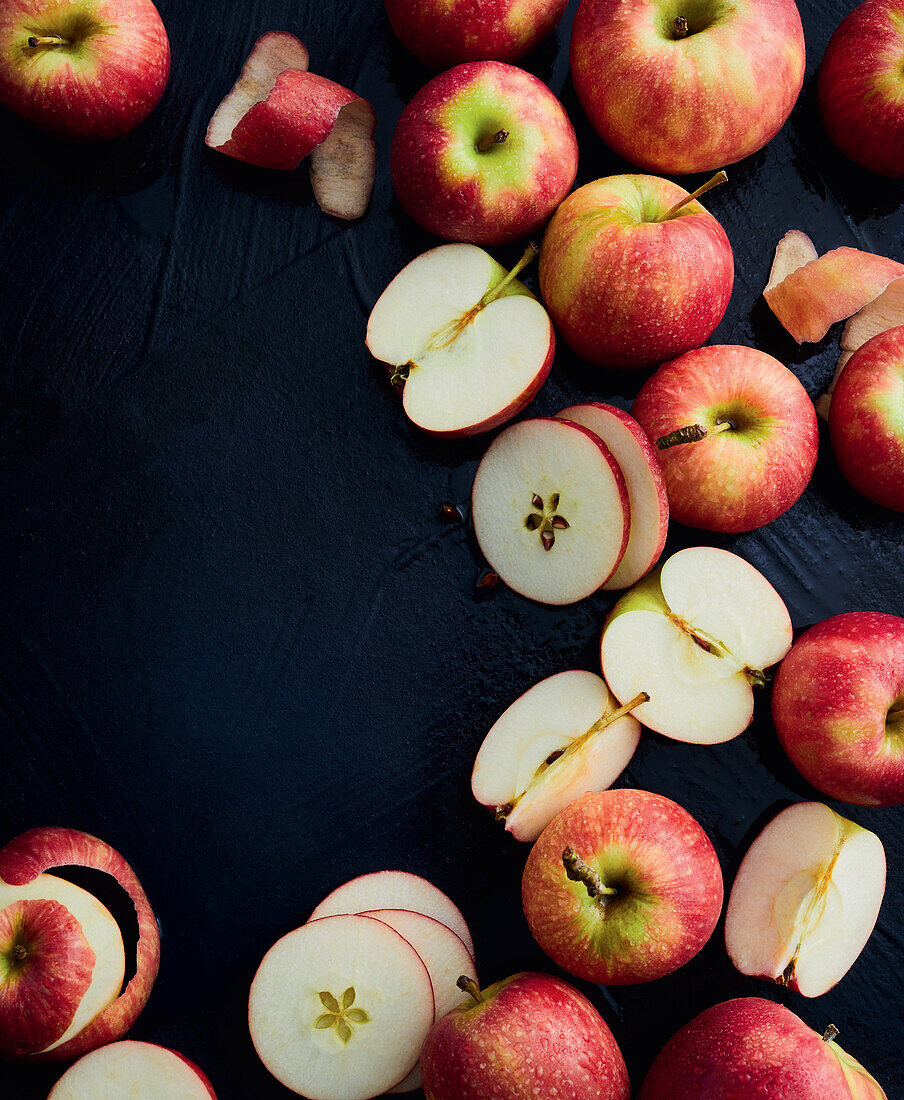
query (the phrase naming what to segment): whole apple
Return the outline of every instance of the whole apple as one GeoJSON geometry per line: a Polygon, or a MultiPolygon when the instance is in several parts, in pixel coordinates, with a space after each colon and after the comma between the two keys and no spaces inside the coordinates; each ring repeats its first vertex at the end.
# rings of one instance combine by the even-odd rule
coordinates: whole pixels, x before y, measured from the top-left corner
{"type": "Polygon", "coordinates": [[[554,1081],[557,1095],[572,1100],[630,1100],[630,1087],[626,1067],[617,1043],[601,1016],[586,998],[566,982],[542,973],[521,973],[480,991],[473,982],[461,982],[471,998],[437,1022],[427,1036],[420,1056],[426,1100],[517,1100],[529,1096],[545,1096],[554,1081]]]}
{"type": "Polygon", "coordinates": [[[524,56],[553,31],[567,7],[567,0],[384,0],[392,28],[405,47],[426,65],[441,68],[469,61],[489,59],[511,62],[524,56]]]}
{"type": "Polygon", "coordinates": [[[834,454],[844,476],[855,489],[874,502],[897,511],[904,511],[904,416],[901,411],[904,398],[904,326],[881,333],[865,343],[847,362],[835,386],[829,412],[829,426],[834,454]]]}
{"type": "Polygon", "coordinates": [[[522,878],[522,900],[528,924],[539,945],[562,968],[583,979],[609,985],[631,984],[653,980],[674,971],[694,957],[710,938],[718,920],[724,898],[721,870],[712,844],[696,820],[680,806],[663,796],[640,790],[619,789],[588,794],[572,803],[546,827],[531,851],[522,878]]]}
{"type": "Polygon", "coordinates": [[[849,158],[871,171],[894,177],[904,176],[904,70],[900,61],[904,55],[904,0],[865,0],[842,21],[831,39],[822,64],[818,84],[818,104],[823,125],[832,141],[849,158]]]}
{"type": "Polygon", "coordinates": [[[125,136],[151,113],[163,94],[169,74],[170,50],[165,29],[152,0],[9,0],[0,5],[0,103],[34,125],[64,136],[83,139],[102,139],[125,136]]]}
{"type": "Polygon", "coordinates": [[[592,125],[617,154],[645,169],[672,175],[708,171],[739,161],[767,144],[782,128],[801,91],[805,69],[805,42],[800,16],[794,0],[631,0],[582,0],[575,19],[571,47],[572,74],[577,94],[592,125]]]}
{"type": "Polygon", "coordinates": [[[423,228],[441,237],[478,244],[501,244],[531,235],[541,228],[569,191],[576,177],[578,152],[574,130],[562,106],[550,90],[534,76],[514,66],[492,61],[479,61],[458,66],[434,78],[418,92],[404,110],[395,131],[391,151],[391,177],[402,208],[423,228]]]}
{"type": "Polygon", "coordinates": [[[770,355],[742,346],[709,346],[690,352],[661,367],[640,389],[631,413],[657,445],[668,494],[671,518],[687,526],[725,533],[740,533],[766,525],[784,513],[798,500],[812,477],[818,450],[818,424],[813,403],[795,375],[770,355]]]}
{"type": "Polygon", "coordinates": [[[780,740],[792,763],[810,783],[833,798],[860,805],[889,806],[904,803],[904,618],[876,612],[854,612],[834,616],[810,628],[796,642],[778,670],[772,694],[772,715],[780,740]]]}
{"type": "Polygon", "coordinates": [[[722,319],[732,294],[734,275],[733,251],[721,224],[696,201],[688,201],[688,191],[669,181],[654,176],[624,175],[601,179],[575,190],[558,208],[543,238],[540,259],[541,293],[559,331],[578,355],[603,367],[648,368],[705,343],[722,319]]]}
{"type": "Polygon", "coordinates": [[[874,1079],[833,1041],[839,1031],[830,1026],[822,1037],[787,1008],[764,999],[753,997],[725,1001],[701,1013],[667,1043],[651,1067],[639,1094],[640,1100],[759,1100],[885,1100],[885,1093],[874,1079]]]}

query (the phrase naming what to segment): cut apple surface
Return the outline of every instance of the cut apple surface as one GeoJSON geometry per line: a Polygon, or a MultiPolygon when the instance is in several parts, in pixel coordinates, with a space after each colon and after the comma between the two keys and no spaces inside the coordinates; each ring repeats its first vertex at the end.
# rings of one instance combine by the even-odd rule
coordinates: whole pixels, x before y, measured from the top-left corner
{"type": "Polygon", "coordinates": [[[623,704],[646,692],[650,699],[631,711],[648,728],[676,740],[702,744],[720,743],[739,735],[749,725],[753,712],[753,686],[764,682],[763,672],[783,658],[792,644],[792,625],[786,606],[771,584],[751,565],[730,551],[696,546],[674,553],[659,571],[646,578],[618,601],[604,624],[601,645],[603,675],[616,698],[623,704]]]}
{"type": "Polygon", "coordinates": [[[530,688],[505,711],[488,733],[478,753],[472,776],[472,790],[479,803],[492,808],[515,838],[522,841],[534,841],[557,814],[582,794],[607,789],[626,767],[640,742],[640,723],[628,714],[616,715],[618,704],[601,678],[587,671],[573,670],[553,675],[530,688]]]}
{"type": "Polygon", "coordinates": [[[447,244],[428,251],[408,264],[387,287],[374,307],[368,323],[366,344],[376,358],[394,367],[393,379],[404,384],[403,403],[407,416],[422,429],[440,435],[472,435],[495,428],[513,416],[531,400],[547,377],[554,356],[555,338],[549,315],[528,289],[482,249],[470,244],[447,244]]]}
{"type": "Polygon", "coordinates": [[[617,462],[625,478],[629,501],[630,526],[628,543],[621,563],[603,588],[610,591],[624,589],[636,583],[651,570],[661,555],[668,535],[669,509],[667,491],[660,462],[655,448],[637,421],[621,409],[602,403],[589,403],[568,408],[557,414],[557,418],[574,422],[588,428],[606,444],[617,462]]]}
{"type": "Polygon", "coordinates": [[[122,1041],[107,1045],[84,1056],[66,1071],[51,1091],[47,1100],[216,1100],[216,1095],[209,1081],[199,1068],[176,1052],[151,1043],[134,1041],[122,1041]]]}
{"type": "Polygon", "coordinates": [[[886,858],[880,838],[817,802],[806,802],[784,809],[763,829],[747,853],[737,873],[727,908],[725,931],[726,948],[735,966],[744,974],[767,979],[789,987],[807,997],[816,997],[832,988],[853,965],[875,927],[885,890],[886,858]]]}
{"type": "Polygon", "coordinates": [[[430,974],[414,947],[388,923],[363,915],[341,915],[314,920],[284,937],[265,955],[252,983],[249,1004],[249,1026],[255,1049],[269,1071],[287,1088],[312,1100],[368,1100],[399,1084],[415,1067],[425,1038],[436,1017],[430,974]]]}
{"type": "Polygon", "coordinates": [[[489,564],[514,591],[544,604],[569,605],[592,594],[611,578],[624,556],[629,535],[630,507],[625,479],[608,446],[590,430],[569,421],[546,418],[520,422],[504,430],[489,447],[477,470],[472,492],[472,515],[476,537],[489,564]]]}

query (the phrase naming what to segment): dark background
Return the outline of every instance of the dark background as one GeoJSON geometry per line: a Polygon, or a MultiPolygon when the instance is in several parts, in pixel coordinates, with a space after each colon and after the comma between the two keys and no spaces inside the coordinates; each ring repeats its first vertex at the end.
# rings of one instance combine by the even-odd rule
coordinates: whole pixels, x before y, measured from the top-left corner
{"type": "MultiPolygon", "coordinates": [[[[256,1059],[246,1028],[247,987],[264,952],[337,884],[360,873],[395,866],[424,874],[452,895],[472,924],[483,982],[550,964],[532,941],[521,913],[519,883],[527,848],[512,840],[470,796],[469,775],[481,738],[504,708],[536,680],[569,667],[596,669],[599,626],[613,598],[603,593],[568,609],[541,608],[502,588],[483,596],[474,587],[482,566],[467,526],[441,524],[435,509],[446,498],[463,504],[486,440],[441,443],[417,433],[363,342],[366,318],[380,291],[409,259],[435,242],[412,226],[393,199],[387,164],[391,135],[402,106],[428,76],[395,42],[378,0],[268,0],[216,5],[161,2],[174,59],[162,105],[127,141],[84,149],[42,137],[0,112],[5,159],[0,267],[0,500],[0,842],[35,824],[68,824],[101,836],[126,854],[147,889],[163,929],[163,968],[133,1037],[175,1046],[206,1069],[222,1100],[289,1096],[256,1059]],[[243,166],[204,149],[204,129],[258,34],[291,29],[310,47],[312,70],[359,90],[379,113],[377,178],[370,212],[351,226],[323,217],[312,198],[305,167],[285,175],[243,166]]],[[[809,71],[803,95],[786,129],[705,201],[727,229],[738,262],[734,298],[715,341],[757,345],[792,366],[815,399],[833,375],[839,328],[818,346],[795,347],[760,300],[777,240],[790,227],[804,228],[822,251],[845,243],[903,259],[901,186],[848,166],[822,136],[814,108],[815,74],[831,32],[854,3],[803,0],[809,71]]],[[[701,955],[676,975],[644,987],[589,991],[621,1043],[636,1088],[662,1043],[694,1014],[724,998],[751,993],[783,1001],[816,1029],[837,1023],[843,1044],[898,1098],[904,1094],[901,974],[904,931],[904,810],[837,808],[880,834],[889,855],[889,888],[878,925],[862,957],[835,990],[814,1002],[734,973],[718,932],[701,955]]],[[[731,547],[757,566],[783,594],[798,630],[838,612],[869,608],[904,615],[902,519],[857,497],[840,478],[824,428],[817,476],[797,507],[767,528],[736,539],[672,529],[669,550],[694,542],[731,547]]],[[[678,744],[648,733],[620,783],[671,795],[696,815],[716,843],[728,884],[752,835],[786,799],[818,797],[783,758],[762,697],[750,731],[715,749],[678,744]]],[[[572,3],[556,37],[525,63],[560,95],[580,134],[580,183],[626,169],[588,128],[567,77],[572,3]]],[[[550,379],[527,415],[547,414],[588,397],[628,404],[642,380],[589,369],[560,347],[550,379]]],[[[23,1100],[44,1097],[59,1068],[0,1068],[0,1093],[23,1100]]],[[[495,252],[507,264],[521,253],[518,245],[495,252]]]]}

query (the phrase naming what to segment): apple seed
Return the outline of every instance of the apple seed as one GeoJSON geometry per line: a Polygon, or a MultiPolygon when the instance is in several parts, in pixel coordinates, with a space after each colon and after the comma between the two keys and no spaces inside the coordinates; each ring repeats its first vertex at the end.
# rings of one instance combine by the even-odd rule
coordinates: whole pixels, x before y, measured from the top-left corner
{"type": "Polygon", "coordinates": [[[336,997],[327,991],[318,993],[321,1004],[327,1011],[316,1019],[314,1026],[317,1030],[335,1029],[342,1043],[347,1045],[354,1033],[351,1024],[364,1024],[370,1021],[369,1015],[362,1009],[353,1007],[356,996],[355,987],[348,987],[343,994],[341,1006],[336,997]]]}

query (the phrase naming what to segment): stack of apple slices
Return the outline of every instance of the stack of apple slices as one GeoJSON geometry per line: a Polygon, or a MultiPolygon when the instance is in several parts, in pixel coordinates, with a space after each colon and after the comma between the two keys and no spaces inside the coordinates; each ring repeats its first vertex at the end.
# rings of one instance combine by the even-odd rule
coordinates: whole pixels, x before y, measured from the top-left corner
{"type": "Polygon", "coordinates": [[[359,877],[336,889],[316,908],[307,924],[283,937],[265,956],[252,983],[249,1006],[249,1025],[255,1048],[269,1071],[289,1089],[312,1100],[365,1100],[389,1092],[410,1092],[420,1087],[419,1053],[430,1027],[463,999],[459,978],[476,979],[471,935],[460,911],[447,896],[426,880],[405,872],[387,871],[359,877]]]}

